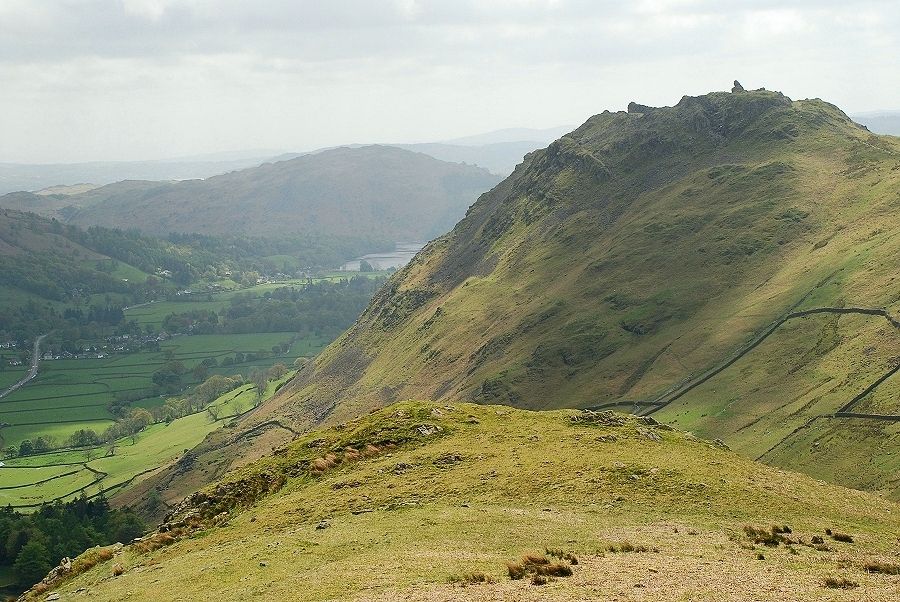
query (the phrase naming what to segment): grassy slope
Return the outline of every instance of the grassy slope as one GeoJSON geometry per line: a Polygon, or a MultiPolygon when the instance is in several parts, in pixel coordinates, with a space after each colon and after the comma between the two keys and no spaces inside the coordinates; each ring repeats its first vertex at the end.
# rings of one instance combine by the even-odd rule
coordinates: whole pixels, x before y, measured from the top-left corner
{"type": "Polygon", "coordinates": [[[826,484],[749,461],[739,455],[681,433],[630,417],[618,425],[572,423],[573,411],[533,413],[504,407],[406,402],[335,428],[311,433],[188,500],[169,520],[174,533],[187,529],[178,543],[147,554],[130,545],[118,556],[61,585],[63,600],[81,587],[94,600],[298,599],[309,600],[574,600],[603,599],[636,600],[891,600],[900,585],[900,577],[864,573],[862,563],[871,559],[897,562],[900,507],[879,497],[826,484]],[[539,587],[506,578],[505,563],[548,546],[578,554],[573,576],[539,587]],[[813,535],[826,537],[828,552],[797,544],[791,550],[753,545],[741,531],[744,525],[790,524],[794,541],[810,542],[813,535]],[[497,583],[463,587],[447,583],[452,576],[476,571],[493,575],[497,583]],[[659,551],[611,554],[606,547],[627,540],[659,551]],[[330,453],[346,460],[322,473],[309,472],[313,461],[330,453]],[[829,590],[822,584],[827,576],[848,578],[860,586],[850,590],[829,590]],[[855,543],[838,543],[823,535],[826,527],[853,534],[855,543]],[[114,563],[120,564],[125,574],[111,578],[114,563]],[[321,520],[329,520],[329,528],[316,529],[321,520]]]}
{"type": "MultiPolygon", "coordinates": [[[[873,135],[853,124],[838,108],[818,100],[792,101],[772,92],[687,97],[676,108],[600,114],[544,151],[534,152],[510,178],[479,200],[453,232],[431,243],[375,300],[353,329],[327,349],[285,392],[248,420],[249,426],[276,416],[302,427],[324,420],[340,421],[396,400],[420,398],[498,402],[527,408],[584,407],[623,400],[649,399],[720,361],[788,310],[826,305],[882,307],[898,312],[900,141],[873,135]]],[[[835,349],[817,349],[815,326],[786,325],[766,344],[782,355],[756,354],[734,368],[756,375],[742,385],[740,412],[756,418],[778,404],[776,386],[754,396],[746,386],[791,349],[801,356],[794,380],[798,398],[823,378],[835,379],[822,400],[790,418],[789,428],[758,429],[748,455],[771,448],[808,419],[848,400],[895,355],[897,336],[885,324],[840,318],[835,349]],[[860,361],[859,352],[870,349],[877,361],[860,361]]],[[[695,417],[687,426],[744,447],[733,424],[705,418],[728,400],[713,391],[684,398],[684,411],[695,417]]],[[[823,447],[821,477],[858,486],[871,479],[864,466],[836,468],[847,447],[823,447]]],[[[840,424],[853,455],[870,449],[852,441],[870,425],[846,421],[840,424]]],[[[875,460],[889,473],[900,451],[885,437],[875,460]]],[[[899,484],[879,479],[874,487],[900,496],[899,484]]],[[[790,465],[792,452],[764,459],[790,465]]]]}

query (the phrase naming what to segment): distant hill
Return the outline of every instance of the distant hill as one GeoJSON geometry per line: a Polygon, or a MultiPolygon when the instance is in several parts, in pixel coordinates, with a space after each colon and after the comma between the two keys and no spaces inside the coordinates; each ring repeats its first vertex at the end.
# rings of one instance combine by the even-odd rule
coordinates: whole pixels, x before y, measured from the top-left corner
{"type": "Polygon", "coordinates": [[[871,131],[878,134],[883,134],[896,136],[900,136],[900,111],[885,111],[854,115],[852,116],[855,121],[865,126],[871,131]]]}
{"type": "Polygon", "coordinates": [[[172,232],[224,235],[279,236],[313,235],[366,238],[375,240],[410,241],[426,240],[450,229],[479,194],[493,186],[499,178],[479,168],[440,161],[426,155],[382,145],[357,148],[340,148],[216,176],[207,179],[168,183],[140,181],[119,182],[74,195],[40,195],[17,193],[0,197],[0,205],[51,215],[67,223],[137,229],[150,234],[166,234],[172,232]]]}
{"type": "Polygon", "coordinates": [[[475,146],[468,146],[438,143],[404,144],[395,145],[406,150],[423,153],[444,161],[464,163],[484,168],[492,173],[504,176],[509,175],[528,153],[546,146],[546,141],[521,141],[501,142],[475,146]]]}

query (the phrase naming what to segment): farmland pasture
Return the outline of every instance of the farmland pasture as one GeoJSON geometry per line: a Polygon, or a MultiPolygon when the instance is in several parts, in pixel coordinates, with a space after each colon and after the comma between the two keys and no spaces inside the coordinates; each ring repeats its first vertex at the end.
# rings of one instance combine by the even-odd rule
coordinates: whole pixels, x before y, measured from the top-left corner
{"type": "MultiPolygon", "coordinates": [[[[307,284],[307,279],[292,279],[260,284],[255,286],[211,293],[198,293],[187,295],[178,300],[157,301],[134,306],[126,310],[126,319],[135,321],[142,327],[149,325],[159,328],[168,314],[195,311],[211,311],[218,312],[228,307],[232,299],[239,295],[257,298],[285,287],[294,287],[301,288],[307,284]]],[[[341,271],[333,271],[314,278],[312,282],[337,282],[357,276],[372,278],[390,276],[390,271],[379,271],[362,273],[341,271]]]]}
{"type": "MultiPolygon", "coordinates": [[[[233,418],[234,414],[246,412],[258,401],[254,387],[248,384],[224,394],[210,404],[222,408],[217,421],[206,411],[193,414],[165,423],[152,424],[134,437],[123,437],[113,445],[107,444],[91,449],[72,449],[6,460],[6,466],[0,469],[0,505],[27,506],[57,499],[64,501],[72,499],[83,492],[89,496],[112,491],[131,484],[141,477],[180,458],[186,450],[194,447],[209,433],[233,418]]],[[[274,395],[277,386],[294,376],[292,371],[282,378],[269,383],[264,398],[274,395]]]]}
{"type": "Polygon", "coordinates": [[[4,361],[4,370],[0,372],[0,391],[4,390],[18,381],[26,374],[26,370],[16,367],[10,367],[6,364],[6,360],[0,357],[0,361],[4,361]]]}
{"type": "Polygon", "coordinates": [[[266,351],[267,357],[214,368],[209,372],[227,375],[238,373],[248,374],[253,367],[270,365],[279,361],[289,365],[298,357],[316,354],[329,341],[314,337],[296,340],[285,354],[272,355],[272,346],[292,341],[293,333],[261,333],[257,334],[178,336],[161,343],[159,351],[146,351],[95,358],[50,360],[43,361],[37,378],[26,386],[0,400],[0,435],[3,447],[16,446],[23,440],[39,437],[52,438],[59,444],[77,429],[88,428],[100,432],[112,423],[114,417],[106,407],[121,396],[141,397],[134,405],[146,408],[162,404],[164,399],[152,393],[152,374],[170,360],[182,362],[186,368],[185,385],[195,384],[196,380],[189,371],[205,359],[214,358],[220,365],[225,357],[232,357],[239,352],[245,354],[266,351]]]}

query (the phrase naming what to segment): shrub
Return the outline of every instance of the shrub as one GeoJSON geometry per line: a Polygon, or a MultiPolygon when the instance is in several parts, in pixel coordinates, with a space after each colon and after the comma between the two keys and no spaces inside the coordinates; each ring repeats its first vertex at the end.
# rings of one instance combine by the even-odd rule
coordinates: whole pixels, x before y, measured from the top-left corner
{"type": "Polygon", "coordinates": [[[115,576],[119,576],[123,574],[124,574],[125,570],[122,564],[116,563],[112,568],[112,574],[115,576]]]}
{"type": "Polygon", "coordinates": [[[827,576],[824,580],[825,587],[836,589],[849,589],[858,587],[859,583],[840,577],[827,576]]]}
{"type": "Polygon", "coordinates": [[[853,543],[854,541],[852,536],[848,534],[839,532],[832,532],[831,537],[836,541],[847,543],[853,543]]]}

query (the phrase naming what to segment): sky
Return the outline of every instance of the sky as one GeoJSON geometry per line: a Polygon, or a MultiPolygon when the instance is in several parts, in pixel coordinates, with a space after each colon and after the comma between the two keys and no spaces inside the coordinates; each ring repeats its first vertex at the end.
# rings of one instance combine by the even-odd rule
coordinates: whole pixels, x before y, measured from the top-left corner
{"type": "Polygon", "coordinates": [[[747,88],[767,87],[797,98],[824,97],[849,113],[900,108],[900,3],[895,0],[616,0],[0,0],[0,162],[38,163],[153,159],[249,149],[299,151],[346,143],[436,141],[508,127],[548,127],[580,123],[605,109],[622,110],[631,100],[650,105],[674,105],[682,95],[729,89],[736,78],[747,88]]]}

